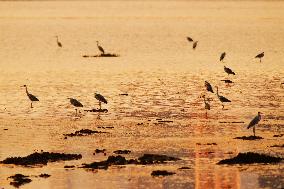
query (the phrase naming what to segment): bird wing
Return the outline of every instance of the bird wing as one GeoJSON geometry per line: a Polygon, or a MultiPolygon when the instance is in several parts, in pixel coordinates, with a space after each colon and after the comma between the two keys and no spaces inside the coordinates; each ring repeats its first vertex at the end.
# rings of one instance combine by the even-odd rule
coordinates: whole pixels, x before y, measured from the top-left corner
{"type": "Polygon", "coordinates": [[[76,107],[83,107],[83,106],[78,100],[71,98],[73,99],[70,99],[71,104],[75,106],[76,107]]]}
{"type": "Polygon", "coordinates": [[[107,104],[107,100],[104,98],[105,97],[100,94],[96,94],[95,97],[96,99],[103,102],[107,104]]]}
{"type": "Polygon", "coordinates": [[[35,96],[31,94],[28,94],[29,99],[32,101],[39,101],[39,99],[35,96]]]}
{"type": "Polygon", "coordinates": [[[257,115],[249,124],[247,128],[248,129],[255,125],[259,122],[259,118],[257,115]]]}

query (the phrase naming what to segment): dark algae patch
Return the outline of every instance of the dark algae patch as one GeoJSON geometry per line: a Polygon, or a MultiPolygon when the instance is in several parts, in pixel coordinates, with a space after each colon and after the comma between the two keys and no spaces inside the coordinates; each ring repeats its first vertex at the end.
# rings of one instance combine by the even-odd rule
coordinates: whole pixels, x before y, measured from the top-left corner
{"type": "Polygon", "coordinates": [[[50,177],[51,175],[44,173],[42,174],[40,174],[39,177],[46,178],[50,177]]]}
{"type": "Polygon", "coordinates": [[[175,161],[180,160],[179,158],[167,156],[166,155],[150,154],[144,154],[143,156],[138,158],[138,159],[141,165],[142,164],[150,164],[165,163],[167,161],[175,161]]]}
{"type": "Polygon", "coordinates": [[[100,169],[108,169],[109,166],[114,165],[121,165],[134,164],[138,165],[155,164],[164,163],[167,161],[176,161],[181,159],[173,157],[172,157],[164,155],[149,154],[145,154],[137,159],[130,159],[128,160],[124,157],[119,155],[117,156],[109,156],[107,160],[98,162],[94,162],[89,164],[82,164],[84,165],[80,168],[100,169]]]}
{"type": "Polygon", "coordinates": [[[119,154],[128,154],[132,152],[129,150],[117,150],[112,153],[119,154]]]}
{"type": "Polygon", "coordinates": [[[87,58],[91,58],[94,57],[92,58],[97,57],[119,57],[119,55],[117,54],[107,53],[103,53],[105,54],[93,55],[83,55],[82,57],[87,58]]]}
{"type": "Polygon", "coordinates": [[[15,175],[8,177],[8,179],[12,179],[14,180],[10,182],[10,186],[11,185],[17,188],[21,186],[22,185],[29,183],[32,181],[29,177],[28,179],[29,176],[27,176],[20,174],[15,174],[15,175]]]}
{"type": "Polygon", "coordinates": [[[85,136],[95,134],[104,133],[108,133],[106,132],[98,131],[87,129],[82,129],[78,131],[76,131],[73,133],[68,134],[64,134],[64,136],[72,137],[77,136],[85,136]]]}
{"type": "Polygon", "coordinates": [[[58,153],[42,152],[40,153],[36,152],[34,153],[29,155],[25,157],[10,157],[0,162],[0,163],[7,164],[24,165],[24,166],[40,164],[46,165],[49,162],[62,161],[75,160],[83,158],[81,154],[70,154],[58,153]]]}
{"type": "Polygon", "coordinates": [[[98,112],[107,113],[108,111],[108,109],[98,109],[92,108],[94,109],[85,110],[83,111],[90,112],[98,112]]]}
{"type": "Polygon", "coordinates": [[[263,139],[263,137],[257,136],[243,136],[241,137],[236,137],[233,139],[237,139],[248,140],[258,140],[263,139]]]}
{"type": "Polygon", "coordinates": [[[167,171],[165,170],[154,170],[156,171],[152,171],[151,175],[154,176],[169,176],[177,173],[167,171]]]}
{"type": "Polygon", "coordinates": [[[262,163],[279,163],[284,158],[270,156],[268,155],[251,152],[246,152],[248,153],[240,153],[235,157],[229,159],[225,159],[218,162],[217,164],[245,164],[262,163]]]}

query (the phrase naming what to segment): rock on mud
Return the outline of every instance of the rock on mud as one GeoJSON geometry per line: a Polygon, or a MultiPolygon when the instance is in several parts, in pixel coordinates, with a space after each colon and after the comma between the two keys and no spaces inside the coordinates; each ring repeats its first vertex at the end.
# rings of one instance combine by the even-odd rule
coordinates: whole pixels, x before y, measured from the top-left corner
{"type": "Polygon", "coordinates": [[[24,165],[24,166],[40,164],[46,165],[49,162],[61,161],[74,160],[81,159],[83,155],[79,154],[70,154],[58,153],[42,152],[40,153],[36,152],[34,153],[29,155],[25,157],[10,157],[0,162],[0,163],[7,164],[24,165]]]}
{"type": "Polygon", "coordinates": [[[279,163],[284,158],[270,156],[268,155],[251,152],[246,152],[248,153],[240,153],[235,157],[229,159],[225,159],[218,162],[217,164],[245,164],[262,163],[279,163]]]}

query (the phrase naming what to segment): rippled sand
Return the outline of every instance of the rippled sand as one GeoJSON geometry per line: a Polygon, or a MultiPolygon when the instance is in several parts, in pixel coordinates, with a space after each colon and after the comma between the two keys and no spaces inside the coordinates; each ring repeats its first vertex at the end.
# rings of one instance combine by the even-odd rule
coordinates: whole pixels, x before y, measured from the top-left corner
{"type": "Polygon", "coordinates": [[[0,187],[10,188],[8,177],[16,173],[35,175],[46,172],[52,176],[46,179],[35,179],[21,188],[212,188],[284,188],[283,163],[275,165],[223,166],[216,164],[219,160],[237,155],[240,152],[258,152],[284,157],[283,148],[272,148],[268,146],[283,144],[283,137],[272,137],[276,134],[284,134],[284,84],[284,61],[284,1],[215,1],[211,2],[183,1],[177,2],[151,1],[108,1],[61,1],[57,2],[47,1],[41,2],[0,2],[0,161],[10,156],[25,156],[37,150],[66,153],[82,153],[83,159],[77,161],[52,163],[42,167],[30,168],[0,164],[0,187]],[[127,149],[132,151],[126,158],[136,158],[145,153],[165,154],[181,158],[183,160],[163,165],[145,166],[113,166],[107,170],[91,171],[76,168],[69,170],[63,169],[64,165],[78,165],[106,159],[113,151],[120,149],[127,149]],[[250,136],[253,130],[247,130],[246,126],[259,110],[265,115],[256,129],[256,134],[265,139],[254,141],[245,141],[233,139],[238,136],[250,136]],[[233,101],[223,109],[215,94],[206,92],[204,86],[205,79],[214,86],[219,86],[219,93],[233,101]],[[110,101],[102,107],[109,109],[108,113],[87,113],[84,109],[98,108],[98,104],[94,97],[94,92],[100,92],[110,101]],[[64,138],[63,134],[70,133],[85,128],[109,132],[109,133],[83,137],[64,138]],[[121,57],[113,58],[82,58],[86,54],[99,54],[96,44],[97,39],[108,53],[117,53],[121,57]],[[75,111],[66,98],[74,97],[84,104],[78,119],[74,117],[75,111]],[[162,178],[153,178],[150,173],[158,168],[176,172],[175,175],[162,178]],[[27,84],[30,92],[40,98],[32,110],[24,89],[19,86],[27,84]],[[204,94],[213,100],[207,118],[203,100],[200,96],[204,94]],[[189,36],[199,41],[195,52],[185,36],[189,36]],[[107,155],[92,155],[96,148],[107,149],[107,155]],[[266,53],[262,63],[254,59],[255,55],[263,51],[266,53]],[[224,64],[229,67],[237,74],[228,76],[223,69],[224,64]],[[219,56],[224,51],[228,53],[223,64],[219,62],[219,56]],[[235,82],[230,85],[222,83],[221,79],[230,79],[235,82]],[[64,47],[59,49],[56,44],[56,34],[64,47]],[[183,166],[191,167],[189,170],[177,170],[183,166]],[[115,127],[112,129],[101,129],[107,126],[115,127]],[[218,145],[206,145],[214,142],[218,145]],[[161,122],[160,119],[171,122],[161,122]],[[121,95],[126,92],[128,96],[121,95]]]}

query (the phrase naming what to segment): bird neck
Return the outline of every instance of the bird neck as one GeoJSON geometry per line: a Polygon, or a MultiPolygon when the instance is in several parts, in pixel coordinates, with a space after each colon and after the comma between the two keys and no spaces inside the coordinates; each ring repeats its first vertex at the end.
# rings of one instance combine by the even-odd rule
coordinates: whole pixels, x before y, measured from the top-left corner
{"type": "Polygon", "coordinates": [[[29,93],[27,89],[27,86],[25,87],[26,91],[27,96],[29,93]]]}

